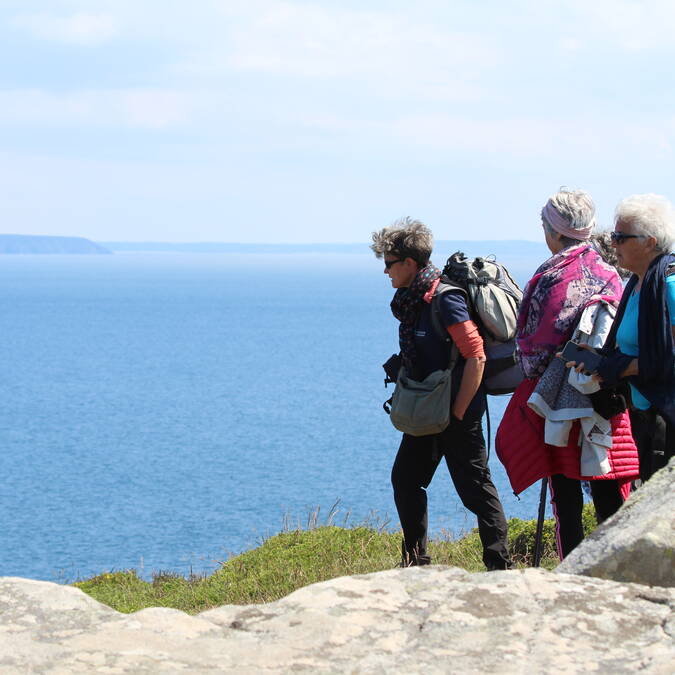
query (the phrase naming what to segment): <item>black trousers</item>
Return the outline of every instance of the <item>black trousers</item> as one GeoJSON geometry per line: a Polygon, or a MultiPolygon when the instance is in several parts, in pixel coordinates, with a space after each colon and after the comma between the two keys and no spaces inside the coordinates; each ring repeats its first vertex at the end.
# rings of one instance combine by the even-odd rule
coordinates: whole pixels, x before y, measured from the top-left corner
{"type": "Polygon", "coordinates": [[[392,470],[392,481],[395,502],[403,531],[405,548],[412,561],[427,554],[427,536],[428,522],[426,489],[430,483],[442,457],[444,457],[456,490],[464,506],[478,517],[479,534],[483,547],[483,561],[489,570],[506,569],[511,565],[507,547],[507,526],[502,506],[489,472],[480,417],[461,420],[452,418],[449,426],[444,432],[434,435],[415,437],[404,434],[392,470]]]}
{"type": "Polygon", "coordinates": [[[654,473],[665,466],[675,453],[675,429],[669,424],[653,409],[646,410],[630,409],[630,415],[633,437],[638,449],[640,469],[640,478],[643,483],[649,479],[654,473]]]}
{"type": "MultiPolygon", "coordinates": [[[[549,486],[552,506],[556,524],[556,540],[559,557],[563,559],[584,539],[582,520],[583,498],[581,481],[569,478],[561,474],[554,474],[549,479],[549,486]]],[[[618,510],[623,503],[618,481],[614,480],[594,480],[589,482],[598,523],[602,522],[618,510]]]]}

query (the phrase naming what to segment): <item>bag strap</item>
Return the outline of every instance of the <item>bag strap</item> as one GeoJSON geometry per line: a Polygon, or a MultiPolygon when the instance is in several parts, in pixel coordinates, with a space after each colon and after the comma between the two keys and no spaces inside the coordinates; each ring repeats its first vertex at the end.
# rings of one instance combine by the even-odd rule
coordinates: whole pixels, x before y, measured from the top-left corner
{"type": "Polygon", "coordinates": [[[467,291],[461,286],[443,277],[437,287],[431,303],[432,322],[433,328],[437,336],[444,342],[450,342],[451,338],[442,323],[439,303],[441,296],[448,292],[460,291],[463,294],[468,307],[469,298],[467,291]]]}
{"type": "Polygon", "coordinates": [[[456,345],[442,323],[440,313],[440,296],[448,292],[458,290],[462,292],[466,300],[467,295],[466,290],[460,286],[448,280],[444,279],[439,283],[431,302],[431,311],[432,325],[437,337],[446,344],[451,342],[450,353],[450,357],[448,371],[453,369],[459,357],[459,351],[456,345]]]}
{"type": "MultiPolygon", "coordinates": [[[[440,282],[431,301],[431,313],[433,329],[439,339],[446,343],[451,343],[448,370],[452,371],[459,357],[459,350],[454,342],[443,326],[440,317],[440,310],[438,304],[440,295],[451,290],[460,289],[466,296],[466,291],[460,286],[455,285],[451,282],[440,282]]],[[[383,408],[386,413],[390,414],[393,396],[383,403],[383,408]]],[[[384,381],[386,386],[387,380],[384,381]]]]}
{"type": "MultiPolygon", "coordinates": [[[[431,303],[432,315],[432,323],[435,331],[438,337],[445,342],[452,342],[450,364],[448,369],[453,369],[459,355],[459,351],[456,345],[441,322],[440,313],[439,302],[438,298],[445,293],[457,290],[461,291],[464,295],[468,306],[469,302],[469,296],[466,290],[461,286],[444,277],[438,286],[431,303]]],[[[484,385],[482,381],[479,389],[483,389],[482,393],[485,399],[487,422],[487,460],[489,462],[491,446],[491,425],[487,394],[484,389],[484,385]]],[[[510,356],[495,360],[498,362],[504,362],[502,369],[509,367],[515,362],[515,356],[510,356]]]]}

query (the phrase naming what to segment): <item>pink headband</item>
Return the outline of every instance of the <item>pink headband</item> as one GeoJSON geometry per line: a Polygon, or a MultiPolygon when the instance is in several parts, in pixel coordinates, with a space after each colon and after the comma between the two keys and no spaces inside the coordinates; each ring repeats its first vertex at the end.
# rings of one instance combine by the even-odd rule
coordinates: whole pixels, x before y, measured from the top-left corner
{"type": "Polygon", "coordinates": [[[550,198],[542,210],[542,217],[555,231],[562,235],[573,239],[584,240],[589,239],[595,224],[595,218],[587,227],[576,229],[572,228],[565,218],[557,211],[550,198]]]}

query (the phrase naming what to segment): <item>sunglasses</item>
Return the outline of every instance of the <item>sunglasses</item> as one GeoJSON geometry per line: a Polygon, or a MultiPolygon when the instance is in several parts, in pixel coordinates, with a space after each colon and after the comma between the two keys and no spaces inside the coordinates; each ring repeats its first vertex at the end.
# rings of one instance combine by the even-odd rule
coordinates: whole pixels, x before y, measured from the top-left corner
{"type": "Polygon", "coordinates": [[[637,238],[645,238],[647,235],[628,234],[620,232],[612,231],[610,234],[611,241],[619,245],[630,239],[637,238]]]}
{"type": "Polygon", "coordinates": [[[405,259],[393,259],[395,260],[384,261],[384,265],[387,270],[391,268],[394,264],[405,261],[403,260],[405,259]]]}

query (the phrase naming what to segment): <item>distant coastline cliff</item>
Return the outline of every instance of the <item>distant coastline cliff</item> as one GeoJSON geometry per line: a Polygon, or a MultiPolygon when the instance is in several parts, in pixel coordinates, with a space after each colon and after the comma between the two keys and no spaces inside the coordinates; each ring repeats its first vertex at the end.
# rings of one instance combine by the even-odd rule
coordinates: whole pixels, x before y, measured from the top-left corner
{"type": "Polygon", "coordinates": [[[85,238],[77,237],[0,234],[0,254],[112,254],[110,250],[85,238]]]}

